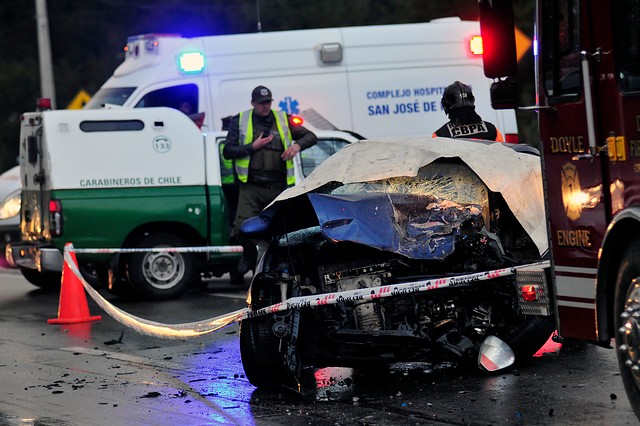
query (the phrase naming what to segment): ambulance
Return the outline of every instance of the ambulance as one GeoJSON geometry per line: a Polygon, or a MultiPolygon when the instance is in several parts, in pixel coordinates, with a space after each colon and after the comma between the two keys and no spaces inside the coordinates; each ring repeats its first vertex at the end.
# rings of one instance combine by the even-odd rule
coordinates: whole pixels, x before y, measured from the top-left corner
{"type": "Polygon", "coordinates": [[[203,130],[223,130],[223,119],[250,108],[250,92],[258,85],[268,86],[274,94],[274,108],[304,118],[307,125],[319,130],[347,130],[369,138],[396,136],[430,135],[448,119],[439,104],[444,88],[456,80],[469,84],[476,94],[476,109],[483,119],[493,122],[505,135],[508,142],[517,142],[517,125],[514,111],[497,111],[492,108],[488,96],[477,96],[489,91],[491,80],[484,76],[479,23],[452,17],[421,23],[267,32],[186,38],[175,35],[147,34],[129,37],[125,48],[125,59],[84,108],[100,108],[107,104],[133,108],[165,106],[178,109],[185,103],[192,114],[203,114],[203,130]]]}

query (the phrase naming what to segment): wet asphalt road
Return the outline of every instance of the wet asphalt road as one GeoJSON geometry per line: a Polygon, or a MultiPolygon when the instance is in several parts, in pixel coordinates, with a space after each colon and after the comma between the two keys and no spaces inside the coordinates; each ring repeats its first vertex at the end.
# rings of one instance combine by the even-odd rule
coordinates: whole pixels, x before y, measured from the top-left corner
{"type": "MultiPolygon", "coordinates": [[[[89,299],[90,314],[103,316],[102,321],[69,325],[50,325],[46,320],[57,316],[59,296],[36,289],[14,271],[0,271],[0,425],[195,425],[218,424],[258,425],[338,424],[379,425],[429,424],[456,425],[520,424],[526,425],[619,425],[638,423],[629,405],[618,375],[614,351],[587,345],[575,345],[569,349],[550,343],[544,354],[508,373],[488,377],[478,371],[464,372],[452,365],[398,364],[385,371],[358,371],[334,368],[305,371],[303,395],[289,391],[257,390],[245,379],[239,354],[237,324],[201,338],[185,340],[164,340],[144,336],[123,327],[105,314],[89,299]]],[[[191,322],[216,316],[244,306],[244,292],[219,278],[173,302],[139,303],[109,297],[119,308],[145,319],[169,323],[191,322]]]]}

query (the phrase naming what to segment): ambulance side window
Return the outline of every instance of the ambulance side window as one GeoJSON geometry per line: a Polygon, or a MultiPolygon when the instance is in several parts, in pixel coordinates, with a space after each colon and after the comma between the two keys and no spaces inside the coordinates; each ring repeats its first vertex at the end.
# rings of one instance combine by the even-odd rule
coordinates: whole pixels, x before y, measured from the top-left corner
{"type": "Polygon", "coordinates": [[[305,150],[300,153],[302,168],[302,172],[305,177],[309,175],[317,166],[333,154],[349,144],[349,142],[338,139],[333,139],[319,138],[317,144],[305,150]]]}
{"type": "Polygon", "coordinates": [[[183,111],[187,115],[198,113],[198,86],[195,84],[185,84],[183,85],[173,86],[160,89],[149,92],[136,104],[135,108],[162,107],[169,107],[183,111]]]}

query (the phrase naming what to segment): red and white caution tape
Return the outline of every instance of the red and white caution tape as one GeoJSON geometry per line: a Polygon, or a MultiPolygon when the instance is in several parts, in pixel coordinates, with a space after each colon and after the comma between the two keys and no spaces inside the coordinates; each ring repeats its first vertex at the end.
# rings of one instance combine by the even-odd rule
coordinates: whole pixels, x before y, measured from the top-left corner
{"type": "Polygon", "coordinates": [[[368,301],[401,295],[412,294],[476,282],[480,282],[513,275],[520,269],[541,269],[549,267],[550,261],[545,261],[490,271],[440,278],[432,279],[338,292],[317,294],[290,298],[285,301],[253,311],[249,308],[245,308],[222,315],[197,322],[178,324],[164,324],[140,318],[123,311],[113,305],[104,298],[84,280],[70,254],[71,251],[86,253],[88,249],[74,249],[72,245],[68,245],[65,249],[64,260],[72,271],[82,283],[86,291],[101,308],[118,322],[143,334],[155,337],[170,339],[181,339],[197,337],[219,330],[233,323],[247,319],[289,310],[330,305],[339,303],[368,301]]]}
{"type": "Polygon", "coordinates": [[[179,253],[202,253],[206,252],[217,253],[243,253],[243,246],[203,246],[201,247],[168,247],[146,248],[98,248],[92,249],[88,248],[80,249],[72,249],[76,253],[97,254],[132,253],[160,252],[179,253]]]}
{"type": "Polygon", "coordinates": [[[351,290],[332,293],[324,293],[290,298],[283,302],[272,305],[253,311],[249,310],[241,316],[241,320],[288,310],[322,306],[340,303],[370,301],[382,298],[418,293],[475,282],[487,281],[502,277],[514,275],[516,270],[528,268],[541,269],[549,267],[550,261],[543,261],[534,263],[507,268],[483,272],[440,278],[435,278],[411,282],[351,290]]]}

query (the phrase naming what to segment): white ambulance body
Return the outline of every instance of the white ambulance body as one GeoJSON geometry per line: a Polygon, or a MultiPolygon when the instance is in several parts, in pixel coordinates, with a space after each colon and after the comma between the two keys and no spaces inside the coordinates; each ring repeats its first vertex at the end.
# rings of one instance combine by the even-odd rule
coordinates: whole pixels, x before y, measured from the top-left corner
{"type": "Polygon", "coordinates": [[[469,84],[476,94],[476,109],[483,118],[496,124],[503,133],[517,136],[517,126],[514,111],[493,111],[488,98],[480,95],[488,92],[491,81],[484,76],[481,55],[471,53],[480,33],[479,24],[473,21],[462,21],[458,18],[446,18],[425,23],[302,30],[188,38],[153,34],[129,37],[125,60],[84,108],[98,108],[106,104],[139,107],[166,106],[176,108],[184,101],[190,103],[192,112],[204,113],[204,129],[222,130],[222,119],[250,108],[250,92],[258,85],[268,86],[274,94],[274,108],[302,117],[316,129],[353,131],[367,138],[431,134],[447,120],[439,102],[444,88],[456,80],[469,84]]]}

